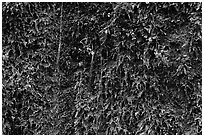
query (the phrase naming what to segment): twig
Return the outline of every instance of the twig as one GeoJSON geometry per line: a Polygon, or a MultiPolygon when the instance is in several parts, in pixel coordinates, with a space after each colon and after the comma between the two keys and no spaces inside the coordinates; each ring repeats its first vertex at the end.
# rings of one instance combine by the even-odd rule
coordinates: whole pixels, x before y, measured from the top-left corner
{"type": "Polygon", "coordinates": [[[62,42],[61,44],[62,38],[62,17],[63,5],[63,1],[61,5],[61,9],[60,22],[60,35],[59,44],[57,58],[57,69],[58,73],[60,68],[59,67],[60,54],[61,48],[62,42]]]}

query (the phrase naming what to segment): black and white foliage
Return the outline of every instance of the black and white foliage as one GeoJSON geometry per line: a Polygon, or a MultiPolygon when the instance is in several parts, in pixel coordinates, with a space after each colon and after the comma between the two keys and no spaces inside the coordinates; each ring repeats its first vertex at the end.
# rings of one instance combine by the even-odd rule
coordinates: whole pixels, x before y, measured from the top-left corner
{"type": "Polygon", "coordinates": [[[91,3],[87,2],[81,3],[74,2],[64,3],[45,3],[33,3],[29,2],[19,3],[2,3],[2,127],[2,134],[17,135],[65,135],[70,134],[85,135],[89,134],[98,135],[165,135],[187,134],[202,135],[202,95],[201,91],[202,81],[202,34],[201,30],[202,12],[202,4],[194,2],[182,3],[149,2],[129,3],[124,2],[118,3],[91,3]]]}

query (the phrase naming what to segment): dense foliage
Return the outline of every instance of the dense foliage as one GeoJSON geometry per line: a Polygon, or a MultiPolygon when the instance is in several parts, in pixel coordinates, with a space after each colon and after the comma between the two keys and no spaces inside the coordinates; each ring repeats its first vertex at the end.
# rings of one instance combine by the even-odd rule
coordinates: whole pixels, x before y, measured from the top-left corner
{"type": "Polygon", "coordinates": [[[202,38],[201,27],[202,3],[47,3],[2,3],[2,10],[2,75],[2,120],[3,134],[103,134],[132,134],[151,134],[155,135],[166,134],[202,134],[202,95],[201,91],[202,61],[202,38]]]}

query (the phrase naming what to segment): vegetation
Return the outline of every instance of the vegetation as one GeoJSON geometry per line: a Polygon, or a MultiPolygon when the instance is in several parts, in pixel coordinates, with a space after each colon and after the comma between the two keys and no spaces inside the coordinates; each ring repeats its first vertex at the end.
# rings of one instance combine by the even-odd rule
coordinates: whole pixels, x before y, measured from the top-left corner
{"type": "Polygon", "coordinates": [[[47,134],[52,135],[69,134],[126,135],[143,134],[162,135],[191,134],[202,135],[202,95],[201,91],[202,71],[202,35],[201,31],[202,3],[196,3],[44,3],[10,3],[2,3],[2,103],[2,127],[3,134],[13,134],[30,135],[47,134]]]}

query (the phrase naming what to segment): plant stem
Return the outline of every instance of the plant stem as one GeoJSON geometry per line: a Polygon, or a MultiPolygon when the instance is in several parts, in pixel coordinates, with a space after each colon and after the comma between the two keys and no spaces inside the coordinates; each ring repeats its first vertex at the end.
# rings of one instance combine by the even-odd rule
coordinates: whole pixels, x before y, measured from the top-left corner
{"type": "Polygon", "coordinates": [[[60,54],[62,42],[62,17],[63,5],[63,1],[61,5],[61,9],[60,22],[60,36],[58,49],[57,60],[57,72],[59,73],[60,68],[59,67],[60,54]]]}

